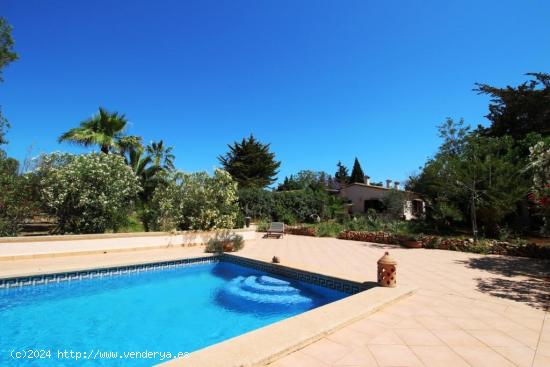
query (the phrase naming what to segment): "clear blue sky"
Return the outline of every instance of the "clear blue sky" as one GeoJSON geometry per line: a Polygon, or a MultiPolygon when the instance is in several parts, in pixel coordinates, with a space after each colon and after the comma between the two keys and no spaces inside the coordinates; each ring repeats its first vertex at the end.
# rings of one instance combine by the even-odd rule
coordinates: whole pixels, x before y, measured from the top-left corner
{"type": "Polygon", "coordinates": [[[68,144],[57,144],[57,136],[93,114],[99,105],[126,114],[131,123],[128,133],[144,136],[145,141],[163,139],[175,148],[177,167],[185,171],[212,170],[218,163],[216,157],[226,151],[226,144],[251,134],[268,143],[282,162],[280,178],[301,169],[323,170],[333,173],[338,159],[351,166],[356,155],[373,180],[404,179],[434,153],[439,143],[435,127],[447,117],[464,118],[471,124],[484,123],[488,99],[472,91],[475,82],[503,85],[522,82],[527,71],[550,71],[550,2],[543,0],[519,1],[371,1],[238,0],[216,1],[112,1],[0,0],[0,12],[13,26],[19,60],[4,70],[4,83],[0,85],[0,104],[13,126],[9,134],[8,153],[22,160],[32,146],[32,155],[56,150],[83,151],[68,144]]]}

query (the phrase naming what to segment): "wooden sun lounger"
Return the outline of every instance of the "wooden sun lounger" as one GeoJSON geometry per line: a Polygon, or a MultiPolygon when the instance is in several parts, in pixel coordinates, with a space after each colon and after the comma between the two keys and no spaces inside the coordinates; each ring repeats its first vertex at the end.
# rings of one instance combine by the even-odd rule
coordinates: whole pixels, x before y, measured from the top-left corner
{"type": "Polygon", "coordinates": [[[276,236],[279,238],[283,237],[284,233],[284,223],[280,222],[271,222],[269,229],[267,231],[267,237],[270,237],[271,235],[276,236]]]}

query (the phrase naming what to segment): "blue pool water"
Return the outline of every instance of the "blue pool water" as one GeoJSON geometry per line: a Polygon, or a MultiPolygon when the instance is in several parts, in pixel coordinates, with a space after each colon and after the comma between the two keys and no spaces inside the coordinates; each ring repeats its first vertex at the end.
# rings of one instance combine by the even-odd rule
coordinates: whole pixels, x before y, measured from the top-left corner
{"type": "Polygon", "coordinates": [[[0,290],[0,366],[18,366],[22,365],[41,366],[151,366],[176,354],[194,351],[342,298],[349,294],[276,276],[228,262],[222,261],[176,268],[101,278],[0,290]],[[130,352],[140,352],[132,357],[130,352]],[[154,356],[152,352],[165,353],[154,356]],[[29,355],[39,358],[29,359],[29,355]]]}

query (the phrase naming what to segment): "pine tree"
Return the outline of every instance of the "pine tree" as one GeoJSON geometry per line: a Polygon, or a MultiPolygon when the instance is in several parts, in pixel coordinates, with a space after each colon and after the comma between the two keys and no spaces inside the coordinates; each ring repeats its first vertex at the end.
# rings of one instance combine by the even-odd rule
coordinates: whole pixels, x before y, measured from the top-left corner
{"type": "Polygon", "coordinates": [[[239,188],[263,188],[275,182],[277,173],[281,163],[275,160],[275,154],[270,151],[270,144],[264,144],[258,141],[251,135],[248,139],[244,137],[241,143],[235,142],[231,145],[228,145],[229,151],[225,155],[217,157],[223,167],[239,184],[239,188]]]}
{"type": "Polygon", "coordinates": [[[364,176],[365,176],[360,164],[357,158],[355,158],[350,180],[351,183],[364,183],[364,176]]]}
{"type": "Polygon", "coordinates": [[[347,167],[340,162],[342,161],[338,161],[337,166],[337,170],[335,174],[335,178],[341,185],[345,184],[349,182],[349,172],[347,167]]]}

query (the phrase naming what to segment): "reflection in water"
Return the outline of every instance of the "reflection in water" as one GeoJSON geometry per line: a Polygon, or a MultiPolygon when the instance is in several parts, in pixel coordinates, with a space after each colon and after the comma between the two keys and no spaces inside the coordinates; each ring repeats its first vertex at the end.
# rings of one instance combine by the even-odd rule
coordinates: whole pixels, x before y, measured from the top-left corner
{"type": "Polygon", "coordinates": [[[288,281],[282,280],[265,275],[236,276],[224,285],[216,294],[216,301],[225,307],[237,312],[244,313],[251,313],[265,315],[287,312],[289,308],[296,310],[307,310],[315,307],[314,297],[306,290],[299,289],[293,285],[288,281]]]}

